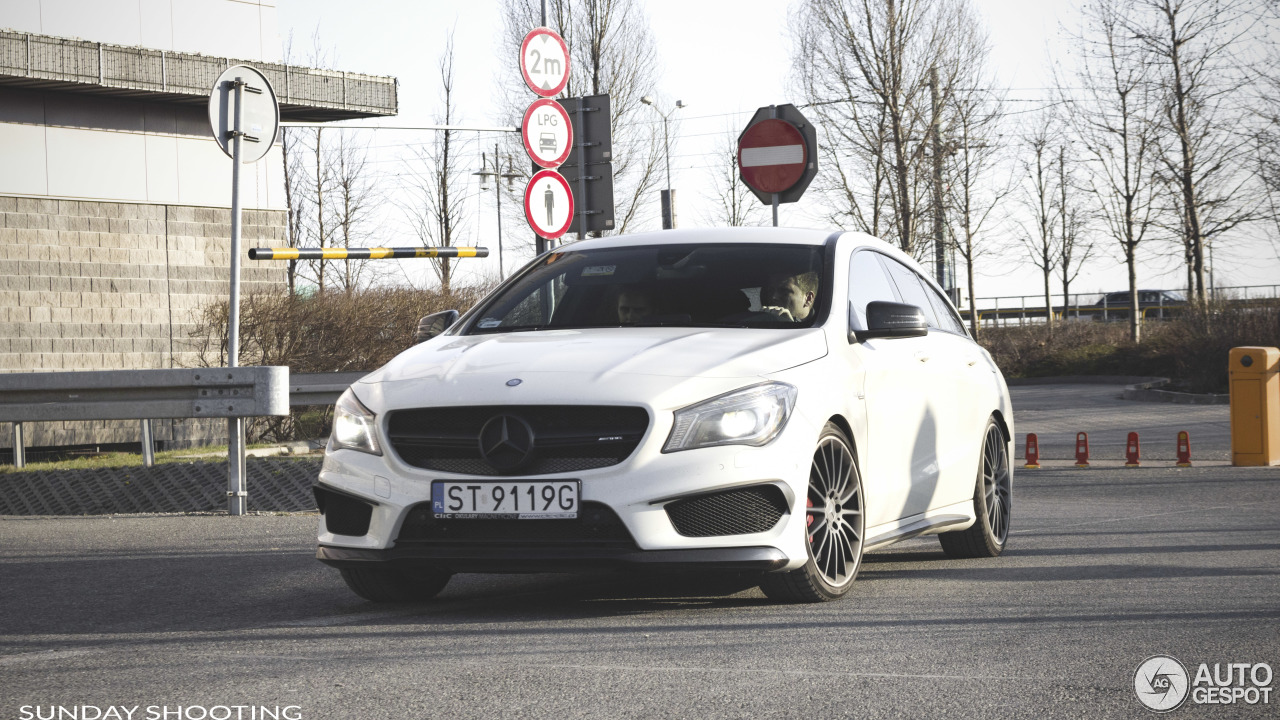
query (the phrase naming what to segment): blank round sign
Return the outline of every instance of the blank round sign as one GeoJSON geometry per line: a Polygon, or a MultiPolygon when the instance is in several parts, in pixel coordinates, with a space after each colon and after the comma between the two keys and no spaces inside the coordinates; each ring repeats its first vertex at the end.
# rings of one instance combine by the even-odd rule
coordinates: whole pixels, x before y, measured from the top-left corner
{"type": "Polygon", "coordinates": [[[221,149],[229,156],[233,156],[231,132],[235,129],[236,81],[244,83],[240,93],[241,111],[240,130],[243,134],[241,145],[241,162],[246,164],[256,162],[269,151],[277,135],[279,126],[279,104],[270,83],[262,73],[248,66],[238,65],[229,68],[221,74],[215,83],[209,99],[209,115],[212,132],[221,149]]]}

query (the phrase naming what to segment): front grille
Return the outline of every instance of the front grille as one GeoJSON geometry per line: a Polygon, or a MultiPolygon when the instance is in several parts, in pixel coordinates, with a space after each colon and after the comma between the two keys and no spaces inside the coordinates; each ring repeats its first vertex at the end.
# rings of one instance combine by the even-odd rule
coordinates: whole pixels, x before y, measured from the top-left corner
{"type": "Polygon", "coordinates": [[[681,499],[668,504],[665,509],[678,534],[689,537],[704,537],[746,534],[764,532],[773,528],[788,510],[784,495],[778,487],[771,485],[761,485],[730,490],[681,499]]]}
{"type": "Polygon", "coordinates": [[[619,464],[635,450],[648,427],[649,417],[644,408],[605,406],[470,406],[462,407],[424,408],[393,411],[388,415],[389,444],[405,463],[424,469],[480,476],[515,475],[539,475],[582,471],[619,464]],[[528,423],[534,434],[534,451],[525,465],[505,471],[495,468],[482,457],[479,439],[480,430],[491,418],[503,414],[516,416],[528,423]]]}
{"type": "Polygon", "coordinates": [[[431,503],[420,503],[410,508],[395,544],[446,544],[456,542],[507,545],[527,545],[538,544],[573,545],[577,544],[606,547],[636,548],[635,542],[623,523],[612,509],[602,503],[582,502],[577,519],[568,520],[550,519],[528,519],[524,520],[492,519],[440,520],[432,518],[431,503]]]}

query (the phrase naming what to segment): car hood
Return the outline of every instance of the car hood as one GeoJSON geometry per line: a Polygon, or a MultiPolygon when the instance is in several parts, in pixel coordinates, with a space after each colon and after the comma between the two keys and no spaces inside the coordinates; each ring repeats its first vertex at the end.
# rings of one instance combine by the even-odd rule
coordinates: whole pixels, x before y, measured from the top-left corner
{"type": "Polygon", "coordinates": [[[820,328],[797,330],[697,328],[600,328],[439,337],[408,350],[359,382],[369,391],[375,390],[384,407],[421,403],[432,397],[435,403],[483,403],[499,400],[508,380],[520,379],[525,402],[577,401],[586,399],[652,401],[686,379],[731,381],[763,376],[816,360],[827,353],[826,337],[820,328]]]}

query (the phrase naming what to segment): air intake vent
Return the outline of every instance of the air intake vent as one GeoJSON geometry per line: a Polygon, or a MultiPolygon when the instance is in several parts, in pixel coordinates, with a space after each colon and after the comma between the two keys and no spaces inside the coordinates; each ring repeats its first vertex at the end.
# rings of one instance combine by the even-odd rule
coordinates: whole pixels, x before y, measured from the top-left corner
{"type": "Polygon", "coordinates": [[[371,521],[372,505],[359,499],[318,486],[313,486],[317,504],[324,518],[326,528],[332,533],[351,536],[363,536],[368,533],[371,521]]]}
{"type": "Polygon", "coordinates": [[[773,528],[788,510],[784,495],[778,487],[771,485],[761,485],[681,499],[666,505],[665,509],[678,534],[689,537],[702,537],[736,535],[765,532],[773,528]]]}
{"type": "Polygon", "coordinates": [[[635,549],[635,543],[622,521],[610,507],[600,503],[583,501],[578,519],[566,520],[537,519],[533,520],[480,519],[456,520],[442,520],[433,518],[430,503],[421,503],[410,508],[396,541],[397,546],[409,544],[447,544],[457,542],[488,545],[587,545],[599,547],[619,547],[635,549]]]}

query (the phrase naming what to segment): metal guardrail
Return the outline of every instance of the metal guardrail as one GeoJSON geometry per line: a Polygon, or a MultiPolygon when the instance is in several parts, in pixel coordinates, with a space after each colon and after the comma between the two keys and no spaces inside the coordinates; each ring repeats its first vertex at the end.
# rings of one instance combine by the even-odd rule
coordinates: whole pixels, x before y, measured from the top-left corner
{"type": "Polygon", "coordinates": [[[115,420],[140,420],[144,462],[149,467],[154,461],[151,420],[162,418],[234,418],[287,415],[289,411],[289,368],[275,366],[250,366],[233,368],[155,369],[72,372],[14,373],[0,375],[0,422],[12,423],[14,465],[25,467],[23,422],[115,420]]]}
{"type": "Polygon", "coordinates": [[[290,374],[287,367],[253,366],[230,368],[168,369],[0,374],[0,422],[12,423],[14,465],[25,467],[23,422],[40,422],[139,419],[144,464],[149,467],[154,463],[152,420],[163,418],[227,418],[289,415],[289,407],[333,404],[351,384],[365,376],[367,372],[310,373],[290,374]]]}
{"type": "Polygon", "coordinates": [[[332,373],[317,373],[295,374],[290,377],[289,402],[290,406],[327,405],[334,404],[343,393],[353,384],[369,373],[366,372],[336,372],[332,373]]]}

